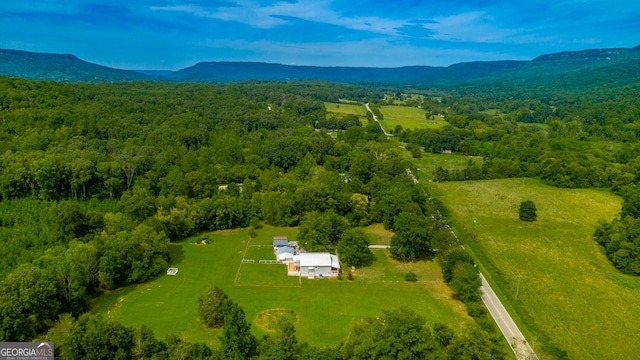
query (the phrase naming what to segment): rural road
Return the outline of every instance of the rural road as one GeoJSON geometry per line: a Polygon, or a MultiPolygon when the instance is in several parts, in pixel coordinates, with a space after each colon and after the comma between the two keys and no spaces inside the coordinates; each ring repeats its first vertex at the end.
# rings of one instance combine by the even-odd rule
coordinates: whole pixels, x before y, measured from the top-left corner
{"type": "Polygon", "coordinates": [[[533,350],[525,339],[523,335],[502,304],[481,272],[480,276],[482,283],[480,290],[483,292],[482,299],[501,331],[512,348],[517,358],[522,360],[527,359],[538,359],[533,350]]]}
{"type": "MultiPolygon", "coordinates": [[[[481,279],[481,285],[480,289],[482,293],[482,300],[487,308],[512,349],[518,360],[537,360],[538,358],[515,323],[498,298],[488,282],[486,280],[482,273],[478,273],[481,279]]],[[[418,180],[408,167],[406,170],[407,175],[417,184],[418,180]]],[[[457,235],[453,231],[449,225],[445,225],[453,237],[457,239],[457,235]]]]}
{"type": "Polygon", "coordinates": [[[385,136],[393,136],[393,134],[389,133],[387,133],[378,120],[377,116],[373,113],[369,106],[369,103],[365,103],[365,106],[367,110],[368,111],[372,114],[374,121],[376,121],[379,125],[385,136]]]}
{"type": "MultiPolygon", "coordinates": [[[[480,288],[482,294],[481,298],[512,349],[518,360],[538,360],[537,356],[509,314],[481,272],[479,274],[482,284],[480,288]]],[[[392,134],[387,133],[382,126],[375,115],[371,110],[368,103],[365,103],[366,109],[372,114],[373,118],[380,126],[383,132],[387,136],[392,136],[392,134]]],[[[416,185],[419,182],[415,175],[407,167],[406,172],[416,185]]],[[[456,240],[456,235],[448,225],[445,225],[456,240]]],[[[368,248],[382,248],[382,246],[376,245],[372,245],[368,248]]]]}

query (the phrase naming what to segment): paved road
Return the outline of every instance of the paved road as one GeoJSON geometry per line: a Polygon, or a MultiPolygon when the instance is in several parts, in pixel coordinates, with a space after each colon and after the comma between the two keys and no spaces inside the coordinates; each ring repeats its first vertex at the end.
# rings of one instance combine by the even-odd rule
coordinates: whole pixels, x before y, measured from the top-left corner
{"type": "Polygon", "coordinates": [[[483,292],[482,299],[498,326],[512,348],[515,354],[518,359],[538,359],[533,350],[525,338],[500,301],[483,275],[480,272],[480,277],[482,281],[482,285],[480,289],[483,292]]]}
{"type": "Polygon", "coordinates": [[[385,136],[393,136],[393,134],[389,133],[387,133],[378,120],[377,116],[373,113],[369,106],[369,103],[365,103],[365,106],[367,110],[368,111],[372,114],[374,121],[376,121],[379,125],[385,136]]]}
{"type": "MultiPolygon", "coordinates": [[[[479,289],[483,292],[482,299],[507,341],[511,346],[518,360],[538,360],[538,358],[513,320],[481,272],[480,274],[482,285],[479,289]]],[[[379,122],[376,116],[371,110],[368,103],[364,103],[366,108],[372,115],[375,122],[376,121],[386,136],[392,136],[392,134],[387,133],[379,122]]],[[[416,185],[418,180],[408,167],[406,171],[416,185]]],[[[458,238],[449,225],[445,225],[456,240],[458,238]]],[[[377,245],[372,245],[368,248],[381,248],[377,245]]],[[[459,245],[463,248],[465,246],[459,245]]]]}

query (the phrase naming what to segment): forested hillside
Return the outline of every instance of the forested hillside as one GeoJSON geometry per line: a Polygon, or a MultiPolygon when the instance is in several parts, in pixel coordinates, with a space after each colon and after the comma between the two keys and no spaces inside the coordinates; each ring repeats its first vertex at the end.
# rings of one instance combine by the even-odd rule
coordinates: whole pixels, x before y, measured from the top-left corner
{"type": "Polygon", "coordinates": [[[25,51],[0,49],[0,75],[7,76],[19,77],[36,80],[51,80],[65,82],[75,82],[79,81],[88,82],[102,82],[144,80],[151,80],[149,76],[132,71],[111,68],[87,62],[80,59],[73,55],[67,54],[34,53],[25,51]]]}
{"type": "Polygon", "coordinates": [[[538,93],[574,92],[579,93],[598,91],[613,87],[637,83],[640,79],[640,47],[631,48],[595,49],[541,55],[530,61],[479,61],[454,64],[444,67],[419,65],[390,68],[374,67],[330,67],[289,65],[253,62],[201,62],[189,67],[175,71],[158,71],[143,69],[136,71],[114,69],[83,61],[72,55],[50,54],[0,49],[0,75],[21,77],[29,79],[51,80],[69,82],[102,82],[148,80],[212,83],[225,83],[243,81],[284,81],[299,80],[332,81],[345,83],[372,84],[379,86],[408,86],[421,89],[446,89],[451,92],[474,94],[491,92],[505,94],[526,96],[538,93]]]}
{"type": "Polygon", "coordinates": [[[387,223],[408,209],[426,218],[424,197],[404,173],[410,165],[397,146],[389,143],[377,125],[352,126],[336,139],[314,128],[314,124],[326,117],[322,98],[334,100],[344,97],[363,100],[380,96],[375,91],[333,84],[255,84],[216,86],[209,85],[142,83],[110,84],[66,84],[2,78],[0,106],[0,240],[2,244],[0,311],[0,340],[28,340],[52,326],[61,312],[77,316],[87,310],[89,297],[102,290],[148,280],[168,268],[168,244],[197,232],[259,225],[260,220],[273,225],[297,225],[309,218],[331,231],[307,239],[309,248],[324,246],[338,240],[336,230],[378,221],[387,223]],[[340,174],[347,172],[351,175],[348,184],[340,174]]]}

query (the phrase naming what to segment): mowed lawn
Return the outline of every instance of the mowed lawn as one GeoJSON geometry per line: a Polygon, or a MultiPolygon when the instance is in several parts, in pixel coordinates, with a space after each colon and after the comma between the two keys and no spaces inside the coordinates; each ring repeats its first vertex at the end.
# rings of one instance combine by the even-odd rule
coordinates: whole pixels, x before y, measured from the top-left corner
{"type": "MultiPolygon", "coordinates": [[[[389,257],[386,249],[374,249],[375,260],[371,266],[355,269],[353,281],[333,279],[313,280],[286,276],[285,264],[267,264],[249,263],[240,263],[245,251],[257,257],[268,256],[273,236],[283,235],[294,241],[298,229],[266,226],[256,231],[258,236],[249,242],[246,228],[205,234],[211,244],[194,246],[187,240],[172,245],[173,265],[180,269],[176,276],[161,275],[153,281],[117,290],[100,297],[94,305],[94,311],[106,313],[110,317],[130,326],[139,327],[144,323],[152,329],[160,339],[173,332],[191,341],[201,341],[218,348],[221,331],[204,328],[197,318],[197,298],[213,285],[220,286],[230,297],[244,308],[248,320],[253,323],[260,313],[272,309],[292,310],[297,316],[296,329],[299,340],[315,345],[336,345],[347,337],[351,324],[358,318],[379,316],[383,310],[396,308],[405,305],[424,315],[430,325],[436,322],[444,323],[458,330],[470,322],[463,304],[451,298],[452,292],[443,282],[438,261],[426,261],[406,264],[397,262],[389,257]],[[402,277],[410,270],[418,275],[418,283],[406,283],[402,277]]],[[[379,226],[364,229],[372,236],[372,243],[388,242],[391,235],[379,226]]],[[[257,337],[266,334],[265,330],[252,326],[257,337]]]]}
{"type": "MultiPolygon", "coordinates": [[[[451,212],[455,226],[466,234],[467,243],[489,268],[510,302],[516,303],[525,313],[522,317],[527,317],[559,347],[566,350],[571,359],[637,359],[640,352],[640,320],[640,278],[623,275],[612,266],[592,237],[598,220],[603,219],[609,221],[620,211],[621,198],[607,192],[582,189],[575,190],[552,188],[534,179],[504,179],[502,180],[436,183],[429,184],[434,196],[442,200],[451,212]],[[520,202],[528,199],[533,200],[537,207],[538,221],[530,223],[518,220],[518,209],[520,202]],[[521,277],[518,289],[518,273],[521,277]]],[[[529,342],[540,342],[534,330],[529,342]]]]}
{"type": "Polygon", "coordinates": [[[434,129],[441,128],[449,123],[441,118],[431,119],[426,119],[424,110],[416,107],[398,106],[381,106],[380,110],[383,115],[384,119],[380,121],[382,125],[387,132],[391,132],[398,125],[402,126],[403,129],[421,129],[430,128],[434,129]]]}

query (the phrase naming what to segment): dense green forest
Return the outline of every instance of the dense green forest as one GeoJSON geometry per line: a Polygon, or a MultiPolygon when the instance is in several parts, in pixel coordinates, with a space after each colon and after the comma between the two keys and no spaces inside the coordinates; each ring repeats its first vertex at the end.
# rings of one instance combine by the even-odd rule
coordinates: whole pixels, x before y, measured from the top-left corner
{"type": "MultiPolygon", "coordinates": [[[[405,106],[420,106],[428,117],[442,114],[450,125],[437,129],[393,129],[397,140],[433,153],[452,152],[483,157],[480,165],[471,159],[465,169],[438,167],[431,180],[442,181],[537,176],[551,185],[566,188],[606,188],[622,195],[625,201],[619,220],[601,224],[595,235],[614,265],[624,272],[640,276],[640,243],[637,229],[640,216],[640,145],[640,107],[637,102],[638,87],[633,85],[582,92],[522,90],[518,93],[490,88],[483,93],[417,91],[421,96],[406,98],[389,96],[389,90],[322,82],[257,82],[221,85],[136,82],[103,84],[33,81],[0,77],[0,285],[4,290],[0,295],[0,341],[25,341],[45,334],[65,345],[71,359],[90,355],[88,335],[64,329],[85,329],[86,334],[112,331],[125,346],[109,344],[110,339],[96,340],[96,346],[124,349],[123,357],[148,357],[153,353],[223,356],[201,344],[190,344],[173,337],[158,342],[148,329],[135,330],[86,313],[90,298],[103,291],[149,280],[168,268],[170,243],[199,232],[269,224],[300,227],[300,241],[307,249],[325,249],[358,234],[353,228],[378,222],[396,233],[390,243],[393,256],[406,262],[430,255],[433,248],[442,249],[445,279],[479,325],[468,334],[449,334],[450,329],[425,329],[423,321],[406,309],[384,315],[395,321],[416,325],[413,331],[435,335],[444,331],[449,339],[421,344],[421,352],[431,348],[441,358],[455,358],[472,337],[490,359],[502,356],[494,347],[498,339],[472,286],[478,278],[471,259],[462,252],[445,250],[456,243],[442,221],[447,211],[405,173],[413,166],[396,140],[389,140],[374,121],[362,125],[356,117],[328,117],[323,102],[344,99],[372,103],[372,110],[382,118],[378,105],[401,100],[405,106]],[[151,348],[141,352],[145,340],[151,348]]],[[[261,338],[251,350],[260,356],[279,351],[293,351],[294,357],[323,358],[329,353],[352,359],[372,349],[371,339],[380,336],[375,319],[367,319],[353,328],[362,338],[349,338],[340,349],[317,349],[303,345],[274,350],[278,340],[261,338]]],[[[392,89],[399,95],[407,89],[392,89]]]]}
{"type": "MultiPolygon", "coordinates": [[[[324,124],[326,116],[323,101],[347,98],[368,101],[382,97],[376,90],[325,83],[260,83],[225,85],[165,84],[161,83],[69,84],[1,78],[0,233],[1,249],[0,340],[22,341],[32,339],[55,327],[49,336],[61,344],[78,341],[64,351],[70,358],[88,356],[91,351],[75,349],[84,346],[114,346],[130,355],[126,347],[112,342],[132,343],[135,333],[107,320],[82,315],[88,308],[89,299],[102,291],[149,280],[167,269],[169,259],[168,244],[199,232],[269,224],[301,227],[300,241],[309,249],[335,245],[352,227],[381,222],[396,233],[392,241],[392,253],[399,258],[411,260],[428,254],[434,245],[442,249],[452,242],[439,219],[438,205],[428,203],[425,190],[415,185],[405,173],[411,165],[397,145],[388,140],[377,125],[354,123],[335,137],[314,127],[324,124]],[[113,331],[120,335],[91,341],[84,334],[66,333],[62,339],[59,330],[70,325],[87,333],[113,331]]],[[[491,348],[499,340],[491,323],[485,320],[483,331],[491,348]]],[[[176,339],[168,339],[166,346],[171,349],[176,339]]]]}

